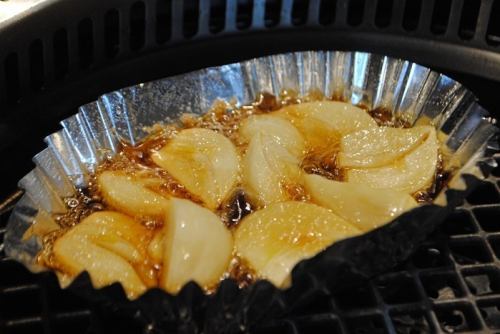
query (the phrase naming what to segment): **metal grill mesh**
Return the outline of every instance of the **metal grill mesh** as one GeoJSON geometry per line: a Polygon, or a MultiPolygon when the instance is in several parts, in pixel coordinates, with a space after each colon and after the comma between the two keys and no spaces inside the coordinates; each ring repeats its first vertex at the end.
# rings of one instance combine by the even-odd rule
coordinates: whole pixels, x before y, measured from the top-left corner
{"type": "MultiPolygon", "coordinates": [[[[391,271],[374,279],[362,288],[333,296],[317,295],[308,307],[296,310],[290,318],[263,324],[255,331],[262,333],[309,333],[313,332],[344,333],[418,333],[439,332],[446,333],[463,332],[500,333],[500,167],[496,167],[488,181],[481,184],[441,227],[415,254],[409,261],[391,271]]],[[[5,257],[2,243],[6,222],[17,196],[5,200],[0,209],[0,333],[12,334],[17,333],[104,333],[109,332],[134,333],[142,331],[132,321],[106,312],[66,291],[59,289],[53,276],[35,277],[19,264],[5,257]]]]}
{"type": "MultiPolygon", "coordinates": [[[[171,75],[158,70],[170,62],[166,59],[145,57],[148,66],[136,66],[134,71],[117,66],[114,73],[127,72],[126,80],[119,74],[89,84],[83,80],[77,85],[82,70],[91,71],[128,60],[134,55],[150,54],[184,41],[185,37],[193,34],[193,22],[200,22],[195,40],[207,40],[217,34],[260,31],[262,26],[273,27],[272,34],[258,34],[260,48],[232,48],[231,52],[220,52],[215,46],[202,52],[213,64],[234,61],[231,57],[249,57],[253,54],[309,46],[339,45],[351,49],[366,48],[398,55],[407,55],[422,62],[491,78],[498,76],[494,51],[498,51],[500,0],[412,1],[323,0],[319,1],[285,0],[251,1],[183,1],[144,0],[145,8],[135,0],[106,1],[90,0],[76,2],[60,1],[53,11],[57,16],[43,21],[44,25],[23,22],[23,29],[14,30],[16,38],[3,38],[0,50],[0,103],[0,119],[33,106],[18,103],[20,98],[36,104],[40,110],[64,109],[43,107],[53,102],[73,106],[98,93],[144,80],[171,75]],[[327,34],[308,34],[306,38],[269,38],[280,30],[307,29],[319,32],[323,26],[327,34]],[[79,94],[62,94],[66,85],[70,92],[79,91],[74,87],[84,87],[79,94]],[[199,4],[199,18],[191,12],[194,3],[199,4]],[[39,92],[53,92],[42,99],[35,98],[39,92]],[[371,39],[361,38],[364,32],[370,32],[371,39]],[[415,9],[413,2],[423,5],[415,9]],[[386,34],[375,38],[381,30],[386,34]],[[443,57],[436,57],[435,49],[443,57]]],[[[500,167],[494,173],[416,254],[406,263],[369,283],[362,289],[334,296],[318,295],[306,309],[297,310],[292,318],[262,325],[257,331],[264,333],[341,333],[500,332],[500,167]]],[[[50,275],[39,278],[32,275],[20,265],[4,257],[2,244],[5,225],[14,202],[14,198],[0,203],[0,333],[124,333],[141,331],[130,320],[119,318],[60,289],[50,275]]],[[[16,165],[0,164],[3,192],[14,187],[17,177],[33,167],[27,161],[40,147],[16,144],[3,155],[17,161],[16,165]]],[[[8,126],[13,138],[45,134],[61,115],[40,112],[32,128],[20,116],[22,126],[8,126]]],[[[480,84],[476,93],[494,106],[496,102],[496,84],[489,89],[480,84]]],[[[194,65],[204,67],[199,58],[182,63],[174,51],[175,71],[183,72],[194,65]]],[[[231,43],[253,41],[237,33],[231,43]]],[[[470,79],[470,86],[476,86],[476,80],[470,79]]],[[[15,142],[9,138],[3,143],[15,142]]]]}

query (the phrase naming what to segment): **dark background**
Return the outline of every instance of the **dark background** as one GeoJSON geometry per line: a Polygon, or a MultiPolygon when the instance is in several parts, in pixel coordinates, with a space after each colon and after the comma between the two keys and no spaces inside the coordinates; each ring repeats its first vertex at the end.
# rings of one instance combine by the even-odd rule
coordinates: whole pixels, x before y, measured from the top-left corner
{"type": "MultiPolygon", "coordinates": [[[[460,81],[474,92],[483,106],[497,117],[500,97],[500,0],[495,0],[236,0],[185,1],[149,0],[98,0],[74,1],[48,0],[45,5],[8,26],[0,26],[0,199],[5,200],[0,209],[0,243],[12,203],[6,199],[16,190],[17,181],[33,167],[31,157],[44,148],[43,137],[59,129],[59,120],[77,112],[77,107],[106,92],[129,85],[201,68],[281,52],[301,50],[361,50],[408,59],[441,71],[460,81]]],[[[491,332],[500,331],[500,219],[499,170],[495,169],[493,177],[471,196],[463,208],[455,213],[443,227],[412,259],[395,270],[374,280],[358,291],[350,291],[338,296],[321,296],[307,309],[293,317],[262,325],[259,331],[294,333],[300,332],[413,333],[436,331],[491,332]]],[[[59,289],[51,274],[37,278],[0,253],[0,333],[32,333],[141,332],[131,321],[112,314],[59,289]]]]}

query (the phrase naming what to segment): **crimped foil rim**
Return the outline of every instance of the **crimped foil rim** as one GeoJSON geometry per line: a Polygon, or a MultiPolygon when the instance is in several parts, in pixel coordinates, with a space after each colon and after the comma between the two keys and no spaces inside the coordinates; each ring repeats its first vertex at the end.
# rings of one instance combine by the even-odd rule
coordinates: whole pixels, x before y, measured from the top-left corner
{"type": "MultiPolygon", "coordinates": [[[[492,139],[498,131],[488,113],[479,105],[471,92],[454,80],[420,65],[403,60],[362,52],[318,51],[309,51],[274,55],[206,69],[125,88],[103,95],[96,101],[80,107],[79,112],[61,122],[63,129],[45,138],[47,148],[34,157],[36,167],[18,183],[25,193],[15,208],[9,220],[5,240],[5,248],[8,255],[25,264],[32,272],[43,269],[33,265],[33,259],[39,249],[39,241],[35,239],[22,240],[22,236],[37,215],[65,211],[65,205],[62,199],[73,195],[75,188],[86,186],[88,176],[105,157],[116,153],[120,140],[135,144],[148,134],[145,128],[159,122],[167,123],[174,120],[183,112],[199,114],[206,112],[217,98],[236,101],[237,106],[253,102],[260,92],[269,92],[278,96],[283,90],[293,90],[303,95],[312,90],[318,90],[327,96],[332,96],[356,105],[363,105],[371,109],[385,108],[414,124],[424,119],[433,123],[444,135],[446,144],[464,165],[460,174],[471,174],[480,179],[487,177],[487,169],[494,167],[495,161],[490,154],[498,150],[498,144],[492,139]]],[[[467,189],[466,184],[456,177],[456,188],[467,189]]],[[[446,194],[442,194],[441,203],[446,205],[446,194]]]]}

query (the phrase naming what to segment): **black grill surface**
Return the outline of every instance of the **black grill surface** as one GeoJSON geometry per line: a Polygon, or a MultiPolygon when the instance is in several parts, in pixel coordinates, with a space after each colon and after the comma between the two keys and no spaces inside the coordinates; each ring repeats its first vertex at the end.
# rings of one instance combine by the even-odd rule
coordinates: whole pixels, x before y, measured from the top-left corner
{"type": "MultiPolygon", "coordinates": [[[[77,106],[95,99],[98,95],[124,86],[201,68],[279,52],[315,49],[362,50],[404,58],[430,66],[461,81],[477,95],[482,105],[498,118],[500,101],[500,0],[114,0],[97,0],[73,1],[51,0],[42,8],[0,30],[0,204],[0,267],[0,334],[25,333],[149,333],[131,320],[112,313],[60,289],[52,275],[33,276],[19,264],[5,257],[2,245],[6,222],[19,193],[7,198],[14,190],[16,182],[33,167],[29,159],[43,148],[43,137],[58,129],[57,121],[76,112],[77,106]]],[[[493,173],[416,253],[408,262],[368,283],[364,287],[333,296],[321,295],[286,319],[278,319],[251,330],[257,333],[429,333],[500,333],[500,167],[493,173]]]]}
{"type": "MultiPolygon", "coordinates": [[[[336,295],[318,295],[311,304],[295,312],[290,318],[275,320],[251,331],[258,333],[356,333],[362,334],[391,333],[406,333],[410,334],[435,332],[450,333],[500,333],[500,167],[496,167],[488,180],[480,185],[467,199],[463,206],[457,209],[434,235],[415,254],[410,260],[392,271],[374,279],[361,288],[336,295]]],[[[52,275],[33,276],[21,265],[6,257],[0,242],[0,330],[1,334],[28,333],[60,334],[67,333],[140,333],[145,331],[130,320],[105,311],[59,288],[52,275]]],[[[0,240],[1,242],[8,218],[19,192],[2,203],[0,218],[0,240]]]]}

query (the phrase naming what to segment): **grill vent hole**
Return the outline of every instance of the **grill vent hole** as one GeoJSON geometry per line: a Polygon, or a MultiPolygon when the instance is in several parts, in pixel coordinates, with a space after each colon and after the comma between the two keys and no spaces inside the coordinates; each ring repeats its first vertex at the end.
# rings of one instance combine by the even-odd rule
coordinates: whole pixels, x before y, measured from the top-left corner
{"type": "Polygon", "coordinates": [[[436,0],[433,12],[431,24],[431,31],[435,34],[445,34],[448,24],[451,7],[451,0],[436,0]]]}
{"type": "Polygon", "coordinates": [[[493,184],[489,182],[483,182],[475,188],[476,189],[471,192],[467,198],[467,201],[471,204],[475,205],[480,204],[493,204],[500,203],[500,195],[493,184]]]}
{"type": "Polygon", "coordinates": [[[461,16],[459,27],[459,34],[460,38],[467,40],[472,39],[475,33],[480,6],[481,2],[476,0],[464,0],[461,16]]]}
{"type": "Polygon", "coordinates": [[[211,0],[210,16],[209,27],[211,33],[217,33],[223,30],[225,26],[226,1],[221,1],[211,0]]]}
{"type": "Polygon", "coordinates": [[[496,294],[500,293],[500,271],[495,267],[485,267],[469,270],[465,270],[463,274],[465,282],[471,293],[478,296],[482,296],[487,295],[496,294]]]}
{"type": "Polygon", "coordinates": [[[477,232],[477,229],[475,225],[472,217],[468,211],[460,210],[456,210],[453,214],[449,215],[447,219],[442,223],[441,227],[444,232],[449,235],[458,235],[471,234],[477,232]]]}
{"type": "Polygon", "coordinates": [[[18,101],[20,97],[19,66],[18,61],[18,57],[17,53],[10,53],[6,58],[4,62],[5,82],[6,85],[7,101],[10,104],[14,104],[18,101]]]}
{"type": "Polygon", "coordinates": [[[319,20],[320,24],[324,25],[328,25],[333,23],[335,18],[337,1],[335,0],[321,0],[320,7],[319,20]]]}
{"type": "Polygon", "coordinates": [[[415,334],[430,333],[431,329],[429,321],[426,317],[425,313],[418,311],[410,310],[412,311],[402,311],[397,309],[395,311],[390,313],[391,320],[396,330],[396,333],[415,334]]]}
{"type": "Polygon", "coordinates": [[[480,329],[481,325],[473,308],[471,304],[467,304],[447,305],[437,306],[435,312],[441,328],[445,333],[450,333],[472,331],[480,329]]]}
{"type": "Polygon", "coordinates": [[[384,28],[389,26],[392,18],[393,0],[379,0],[377,4],[375,18],[375,25],[380,28],[384,28]]]}
{"type": "Polygon", "coordinates": [[[81,68],[87,68],[93,61],[94,46],[93,35],[93,30],[92,21],[88,18],[81,20],[78,26],[78,48],[79,64],[81,68]]]}
{"type": "Polygon", "coordinates": [[[170,39],[171,34],[172,6],[171,0],[158,0],[156,4],[156,41],[159,43],[163,43],[170,39]]]}
{"type": "Polygon", "coordinates": [[[477,304],[479,308],[480,312],[484,319],[487,325],[488,326],[493,329],[500,329],[500,300],[485,300],[483,301],[478,301],[477,304]]]}
{"type": "Polygon", "coordinates": [[[295,25],[301,25],[305,23],[306,23],[307,19],[308,12],[309,0],[294,0],[292,10],[292,23],[295,25]]]}
{"type": "Polygon", "coordinates": [[[449,245],[450,251],[456,262],[462,265],[472,264],[487,263],[492,261],[491,255],[483,241],[479,239],[469,239],[465,241],[461,240],[455,241],[449,245]]]}
{"type": "Polygon", "coordinates": [[[30,45],[29,50],[30,74],[30,78],[31,88],[34,90],[40,90],[44,83],[44,67],[43,46],[41,40],[37,39],[30,45]]]}
{"type": "Polygon", "coordinates": [[[352,26],[357,26],[361,24],[363,19],[365,2],[364,0],[350,0],[349,2],[347,16],[347,23],[352,26]]]}
{"type": "Polygon", "coordinates": [[[422,7],[422,0],[407,0],[405,6],[403,18],[403,28],[408,31],[412,31],[416,29],[418,25],[420,19],[420,15],[422,7]]]}
{"type": "Polygon", "coordinates": [[[253,12],[252,14],[253,8],[253,0],[241,0],[243,1],[238,1],[237,11],[236,24],[237,28],[241,30],[248,28],[251,24],[252,22],[253,12]]]}
{"type": "Polygon", "coordinates": [[[113,58],[118,54],[120,46],[119,45],[119,13],[115,8],[106,12],[104,18],[104,34],[106,54],[109,58],[113,58]]]}
{"type": "Polygon", "coordinates": [[[131,50],[137,50],[143,47],[145,42],[145,6],[143,2],[135,2],[130,8],[130,46],[131,50]]]}
{"type": "Polygon", "coordinates": [[[488,44],[496,46],[500,44],[500,19],[499,21],[500,15],[500,0],[496,0],[493,4],[492,9],[490,15],[486,39],[488,44]]]}
{"type": "Polygon", "coordinates": [[[185,0],[184,3],[184,17],[183,28],[184,36],[187,38],[193,37],[197,33],[198,29],[199,4],[199,0],[185,0]]]}
{"type": "Polygon", "coordinates": [[[459,283],[459,279],[457,275],[453,273],[441,273],[437,274],[433,273],[421,276],[421,281],[427,296],[428,297],[440,301],[450,299],[459,298],[465,295],[465,294],[459,283]]]}
{"type": "Polygon", "coordinates": [[[487,232],[500,232],[500,221],[498,221],[498,217],[500,217],[500,207],[484,207],[482,208],[480,207],[473,210],[473,212],[482,229],[487,232]]]}
{"type": "Polygon", "coordinates": [[[53,38],[54,68],[54,75],[56,79],[61,79],[67,74],[68,70],[69,57],[68,56],[68,48],[67,33],[65,29],[60,29],[55,32],[53,38]]]}
{"type": "Polygon", "coordinates": [[[275,26],[279,23],[280,19],[280,14],[281,10],[282,2],[281,0],[266,0],[265,11],[265,26],[267,27],[271,27],[275,26]]]}

